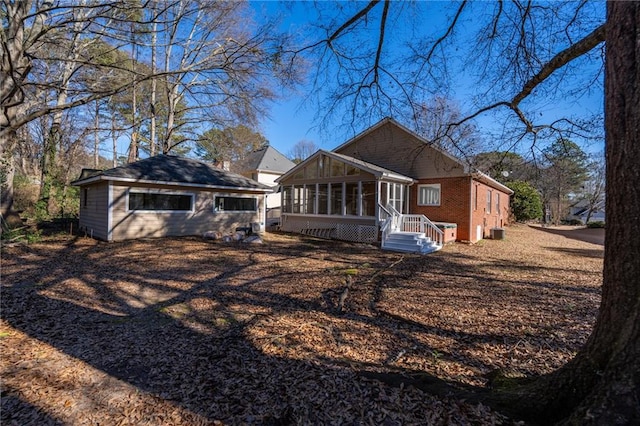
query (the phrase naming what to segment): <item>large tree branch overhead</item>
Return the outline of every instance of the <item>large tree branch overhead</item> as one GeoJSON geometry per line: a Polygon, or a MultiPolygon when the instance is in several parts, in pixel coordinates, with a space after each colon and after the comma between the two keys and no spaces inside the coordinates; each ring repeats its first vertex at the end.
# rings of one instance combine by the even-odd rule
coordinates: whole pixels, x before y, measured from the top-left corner
{"type": "Polygon", "coordinates": [[[531,94],[536,87],[547,79],[556,71],[574,60],[590,51],[601,43],[605,41],[606,33],[606,24],[603,24],[581,40],[570,46],[557,54],[541,68],[539,72],[526,82],[522,89],[511,101],[511,105],[515,107],[523,100],[531,94]]]}

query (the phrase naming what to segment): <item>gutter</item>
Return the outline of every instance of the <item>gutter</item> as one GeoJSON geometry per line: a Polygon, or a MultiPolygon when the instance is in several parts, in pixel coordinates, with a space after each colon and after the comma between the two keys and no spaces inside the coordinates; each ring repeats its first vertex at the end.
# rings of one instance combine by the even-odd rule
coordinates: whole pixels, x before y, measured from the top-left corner
{"type": "Polygon", "coordinates": [[[242,187],[219,185],[214,185],[180,182],[172,182],[152,180],[148,180],[129,178],[125,178],[111,177],[102,175],[72,182],[71,185],[76,186],[80,186],[101,181],[116,182],[135,183],[170,186],[179,186],[199,188],[247,191],[270,193],[274,192],[272,188],[242,187]]]}

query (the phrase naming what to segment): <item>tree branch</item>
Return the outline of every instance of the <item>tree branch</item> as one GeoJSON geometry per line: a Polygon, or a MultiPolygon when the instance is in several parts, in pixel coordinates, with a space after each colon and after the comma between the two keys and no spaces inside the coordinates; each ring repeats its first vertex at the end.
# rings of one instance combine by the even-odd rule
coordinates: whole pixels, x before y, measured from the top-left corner
{"type": "Polygon", "coordinates": [[[566,49],[560,52],[544,65],[541,70],[528,81],[524,85],[522,90],[513,98],[511,102],[512,108],[517,108],[520,102],[530,95],[535,88],[549,77],[554,72],[578,57],[588,52],[594,48],[599,44],[605,41],[606,29],[606,24],[602,24],[592,32],[584,38],[566,49]]]}

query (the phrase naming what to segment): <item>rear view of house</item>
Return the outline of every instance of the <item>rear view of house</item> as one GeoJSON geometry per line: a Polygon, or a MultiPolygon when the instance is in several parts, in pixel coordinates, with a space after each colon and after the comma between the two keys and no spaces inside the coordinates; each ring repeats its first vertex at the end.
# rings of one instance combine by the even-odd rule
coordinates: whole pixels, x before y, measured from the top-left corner
{"type": "Polygon", "coordinates": [[[263,230],[265,221],[265,195],[272,192],[272,188],[240,175],[219,169],[205,162],[168,155],[159,155],[120,167],[103,171],[95,170],[83,170],[82,176],[72,184],[80,187],[80,228],[93,237],[108,241],[113,241],[149,237],[199,235],[211,231],[223,234],[233,233],[237,228],[250,228],[257,232],[263,230]]]}
{"type": "Polygon", "coordinates": [[[508,221],[510,189],[484,174],[473,170],[454,157],[433,146],[392,119],[387,118],[332,151],[318,151],[277,180],[282,186],[283,230],[354,241],[370,242],[377,241],[382,230],[384,245],[389,229],[382,229],[392,223],[396,231],[413,232],[415,238],[427,238],[439,244],[452,240],[475,241],[488,237],[492,229],[504,227],[508,221]]]}

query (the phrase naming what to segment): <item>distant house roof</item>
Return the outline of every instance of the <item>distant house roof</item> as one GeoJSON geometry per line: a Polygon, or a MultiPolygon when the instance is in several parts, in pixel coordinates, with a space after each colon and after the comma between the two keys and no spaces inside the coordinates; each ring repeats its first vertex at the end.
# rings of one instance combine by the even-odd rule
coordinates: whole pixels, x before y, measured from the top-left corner
{"type": "Polygon", "coordinates": [[[263,192],[271,192],[271,188],[241,175],[220,169],[202,161],[169,155],[159,155],[122,166],[102,171],[90,169],[84,169],[80,178],[72,183],[72,185],[81,186],[104,180],[110,181],[200,187],[204,188],[221,189],[253,190],[263,192]]]}
{"type": "Polygon", "coordinates": [[[246,158],[233,166],[233,169],[239,172],[256,171],[279,173],[284,173],[293,168],[295,164],[274,148],[270,146],[266,146],[249,154],[248,154],[246,158]]]}
{"type": "Polygon", "coordinates": [[[402,182],[413,183],[414,179],[371,163],[342,154],[321,150],[318,151],[277,179],[276,180],[277,182],[281,182],[290,176],[296,173],[298,169],[302,168],[309,162],[323,154],[329,157],[337,159],[355,167],[370,173],[380,178],[381,177],[388,179],[402,182]]]}

